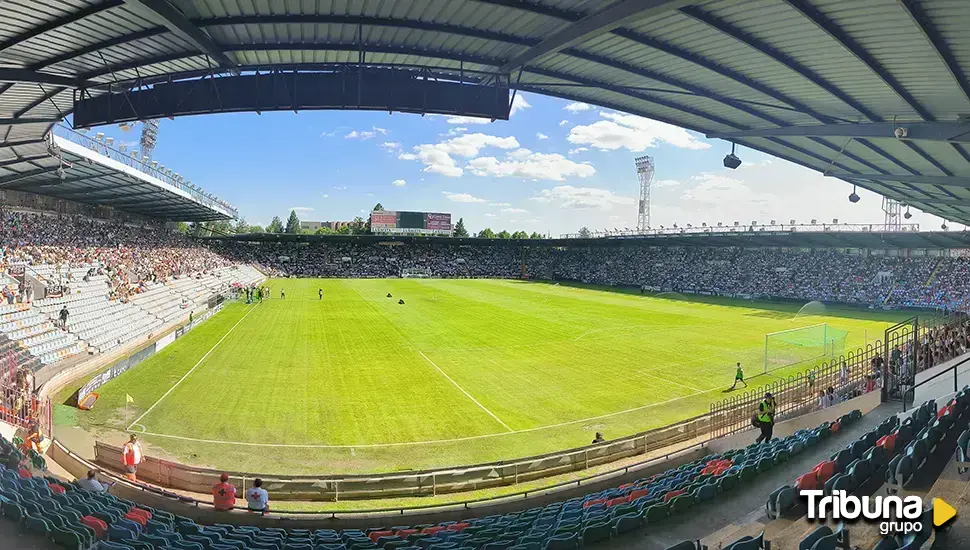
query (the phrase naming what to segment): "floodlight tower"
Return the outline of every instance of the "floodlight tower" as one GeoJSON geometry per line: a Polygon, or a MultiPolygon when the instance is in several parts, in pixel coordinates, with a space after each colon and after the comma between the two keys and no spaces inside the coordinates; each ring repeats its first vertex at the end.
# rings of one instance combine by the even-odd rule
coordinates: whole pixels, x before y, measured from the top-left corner
{"type": "Polygon", "coordinates": [[[640,198],[638,204],[638,217],[637,228],[638,232],[646,232],[650,226],[650,191],[655,169],[655,165],[653,157],[645,155],[640,157],[635,158],[635,162],[640,188],[640,198]]]}
{"type": "Polygon", "coordinates": [[[143,154],[148,157],[148,160],[151,161],[154,147],[157,143],[160,119],[150,119],[143,122],[140,144],[143,154]]]}
{"type": "Polygon", "coordinates": [[[891,232],[896,232],[901,231],[902,205],[900,201],[884,196],[882,202],[882,209],[884,212],[884,231],[891,232]]]}

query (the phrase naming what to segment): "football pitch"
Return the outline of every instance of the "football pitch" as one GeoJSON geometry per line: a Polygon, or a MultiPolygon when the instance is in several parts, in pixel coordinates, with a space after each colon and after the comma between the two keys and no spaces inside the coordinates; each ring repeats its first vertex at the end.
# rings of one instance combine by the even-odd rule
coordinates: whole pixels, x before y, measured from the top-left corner
{"type": "Polygon", "coordinates": [[[880,338],[886,327],[907,313],[832,308],[807,316],[798,314],[801,304],[757,302],[674,295],[644,296],[619,291],[523,281],[465,280],[284,279],[268,281],[272,298],[255,305],[235,303],[147,360],[99,389],[101,397],[93,411],[77,413],[79,426],[115,442],[125,428],[144,433],[150,453],[199,465],[251,472],[301,474],[384,472],[461,465],[516,458],[586,445],[598,430],[610,439],[665,425],[706,412],[712,401],[728,397],[736,360],[742,360],[752,388],[796,371],[796,366],[762,375],[765,333],[820,324],[847,331],[846,350],[880,338]]]}

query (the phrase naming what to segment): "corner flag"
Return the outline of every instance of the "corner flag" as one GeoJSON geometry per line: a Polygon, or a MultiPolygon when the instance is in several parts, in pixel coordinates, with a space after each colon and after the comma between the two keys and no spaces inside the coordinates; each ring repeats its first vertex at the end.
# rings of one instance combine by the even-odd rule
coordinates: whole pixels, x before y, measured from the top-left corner
{"type": "Polygon", "coordinates": [[[132,397],[128,394],[126,392],[126,404],[129,403],[134,403],[134,401],[132,397]]]}

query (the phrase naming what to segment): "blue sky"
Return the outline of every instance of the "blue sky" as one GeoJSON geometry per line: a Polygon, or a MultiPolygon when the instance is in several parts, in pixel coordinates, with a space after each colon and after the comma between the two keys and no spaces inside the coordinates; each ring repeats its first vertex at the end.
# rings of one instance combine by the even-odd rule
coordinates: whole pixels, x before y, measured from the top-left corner
{"type": "MultiPolygon", "coordinates": [[[[879,223],[882,219],[879,196],[859,190],[863,200],[854,206],[845,200],[852,187],[807,169],[743,148],[737,152],[745,163],[735,172],[720,164],[730,145],[666,124],[602,108],[529,94],[518,94],[510,120],[490,122],[456,117],[349,111],[323,111],[195,116],[162,121],[154,158],[237,207],[248,223],[266,225],[275,214],[284,218],[295,207],[302,220],[348,220],[366,214],[377,201],[387,209],[449,212],[474,232],[484,228],[535,231],[556,236],[576,231],[584,225],[594,229],[635,227],[638,186],[633,158],[646,153],[657,159],[651,223],[655,226],[781,220],[879,223]]],[[[140,126],[127,133],[115,127],[97,129],[115,137],[117,143],[136,143],[140,126]]],[[[938,229],[941,220],[915,211],[913,220],[926,229],[938,229]]]]}

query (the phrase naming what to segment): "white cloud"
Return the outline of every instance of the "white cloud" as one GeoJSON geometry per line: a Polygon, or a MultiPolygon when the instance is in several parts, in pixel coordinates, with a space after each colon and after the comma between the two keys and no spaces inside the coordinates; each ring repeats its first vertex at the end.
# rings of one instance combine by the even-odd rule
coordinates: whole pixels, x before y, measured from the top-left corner
{"type": "Polygon", "coordinates": [[[345,139],[352,139],[367,140],[372,138],[376,136],[378,132],[372,131],[361,131],[353,130],[344,136],[345,139]]]}
{"type": "Polygon", "coordinates": [[[521,93],[517,93],[514,98],[512,102],[509,115],[510,117],[522,110],[526,109],[531,108],[531,104],[529,104],[525,97],[525,95],[521,93]]]}
{"type": "Polygon", "coordinates": [[[403,179],[396,179],[398,180],[394,180],[391,184],[394,186],[398,187],[402,187],[406,185],[406,181],[403,179]]]}
{"type": "Polygon", "coordinates": [[[451,177],[460,177],[464,171],[457,163],[455,156],[469,158],[475,157],[485,147],[496,147],[502,149],[514,149],[520,145],[514,137],[501,137],[478,133],[473,134],[466,134],[435,144],[422,144],[414,147],[414,153],[404,153],[398,156],[403,160],[418,160],[425,165],[424,171],[451,177]]]}
{"type": "Polygon", "coordinates": [[[600,116],[606,119],[587,125],[576,126],[571,129],[567,139],[570,143],[581,145],[589,145],[602,150],[616,150],[622,148],[635,152],[641,152],[648,148],[666,144],[681,148],[698,150],[711,148],[710,144],[699,139],[684,129],[665,123],[633,115],[605,112],[600,112],[600,116]]]}
{"type": "Polygon", "coordinates": [[[571,155],[575,155],[590,150],[586,147],[577,147],[579,148],[569,149],[567,154],[571,155]]]}
{"type": "Polygon", "coordinates": [[[542,203],[558,203],[560,208],[573,209],[582,209],[586,208],[608,210],[615,206],[631,205],[636,204],[636,198],[617,195],[608,189],[577,187],[567,185],[542,190],[530,200],[542,203]]]}
{"type": "Polygon", "coordinates": [[[397,142],[384,142],[380,144],[381,149],[382,148],[389,151],[394,151],[398,150],[402,147],[401,143],[397,142]]]}
{"type": "Polygon", "coordinates": [[[298,212],[311,212],[315,209],[311,207],[297,206],[295,206],[290,208],[290,210],[298,212]]]}
{"type": "Polygon", "coordinates": [[[453,202],[464,203],[482,203],[487,202],[485,199],[479,198],[466,193],[454,193],[443,191],[443,193],[447,199],[453,202]]]}
{"type": "Polygon", "coordinates": [[[529,211],[525,209],[519,208],[503,208],[500,212],[514,214],[524,213],[528,213],[529,211]]]}
{"type": "Polygon", "coordinates": [[[486,217],[496,217],[496,214],[492,213],[487,213],[483,215],[486,217]]]}
{"type": "Polygon", "coordinates": [[[652,187],[657,188],[672,187],[682,185],[682,182],[675,180],[657,180],[652,183],[652,187]]]}
{"type": "Polygon", "coordinates": [[[539,132],[536,135],[537,139],[541,140],[545,140],[549,139],[549,136],[543,133],[539,132]]]}
{"type": "Polygon", "coordinates": [[[375,137],[378,135],[386,135],[390,133],[390,131],[386,129],[374,126],[371,130],[353,130],[344,136],[345,139],[350,139],[367,140],[375,137]]]}
{"type": "Polygon", "coordinates": [[[501,207],[506,207],[511,206],[511,204],[507,202],[493,202],[488,204],[490,205],[488,206],[501,207]]]}
{"type": "Polygon", "coordinates": [[[508,177],[524,179],[541,180],[564,181],[566,177],[588,177],[597,173],[591,164],[577,163],[566,158],[559,154],[552,154],[536,153],[524,148],[510,152],[504,159],[498,159],[494,157],[481,157],[475,158],[468,162],[467,168],[475,175],[486,177],[508,177]]]}
{"type": "Polygon", "coordinates": [[[565,125],[569,124],[569,120],[563,119],[558,124],[559,127],[565,126],[565,125]]]}
{"type": "Polygon", "coordinates": [[[333,186],[333,189],[336,190],[347,190],[347,186],[333,186]]]}
{"type": "Polygon", "coordinates": [[[445,121],[449,124],[483,125],[491,123],[493,121],[488,118],[484,118],[464,116],[459,116],[449,116],[445,121]]]}
{"type": "Polygon", "coordinates": [[[329,198],[329,195],[328,194],[324,194],[321,196],[325,199],[329,198]]]}
{"type": "Polygon", "coordinates": [[[592,109],[592,106],[586,103],[580,102],[574,102],[565,106],[564,109],[570,112],[574,113],[586,111],[592,109]]]}

